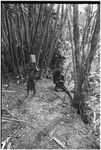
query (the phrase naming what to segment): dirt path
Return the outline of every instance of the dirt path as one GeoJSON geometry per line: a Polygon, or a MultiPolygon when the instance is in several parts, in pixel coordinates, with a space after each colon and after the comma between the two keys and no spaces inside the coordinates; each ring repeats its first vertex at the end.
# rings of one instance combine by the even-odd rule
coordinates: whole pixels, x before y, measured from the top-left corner
{"type": "Polygon", "coordinates": [[[72,110],[70,106],[70,102],[68,97],[66,97],[66,101],[67,105],[63,105],[63,99],[65,95],[63,92],[54,92],[54,86],[52,82],[48,80],[43,81],[37,82],[37,88],[36,86],[37,91],[35,96],[31,98],[31,94],[27,97],[25,97],[26,92],[25,88],[27,87],[25,86],[16,86],[12,85],[12,87],[8,89],[16,92],[10,93],[2,94],[2,107],[7,109],[15,118],[17,118],[23,121],[17,122],[19,121],[6,121],[2,123],[2,141],[4,141],[7,137],[11,137],[10,141],[12,149],[58,149],[62,148],[67,149],[65,148],[72,149],[92,149],[91,145],[93,144],[94,145],[93,141],[92,134],[90,127],[84,124],[80,118],[80,117],[76,115],[75,111],[72,110]]]}

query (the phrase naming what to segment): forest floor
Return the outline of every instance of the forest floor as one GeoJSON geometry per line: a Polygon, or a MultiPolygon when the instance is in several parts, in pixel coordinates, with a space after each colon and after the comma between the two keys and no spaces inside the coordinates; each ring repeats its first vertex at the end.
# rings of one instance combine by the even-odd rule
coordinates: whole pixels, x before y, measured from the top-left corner
{"type": "MultiPolygon", "coordinates": [[[[7,88],[6,88],[2,86],[2,110],[3,108],[2,115],[3,119],[2,120],[2,141],[7,142],[7,138],[9,137],[8,146],[8,148],[13,149],[92,149],[92,145],[94,145],[94,142],[92,136],[92,131],[90,126],[89,125],[85,125],[83,121],[81,119],[76,113],[76,111],[72,109],[70,105],[70,101],[68,96],[66,96],[64,105],[63,101],[65,94],[64,92],[55,92],[54,89],[54,85],[51,80],[40,80],[40,81],[36,83],[36,95],[32,97],[32,96],[31,92],[27,98],[26,95],[26,84],[22,85],[12,84],[7,88]],[[6,109],[9,113],[7,115],[6,109]]],[[[7,145],[5,143],[4,148],[7,148],[7,145]]]]}

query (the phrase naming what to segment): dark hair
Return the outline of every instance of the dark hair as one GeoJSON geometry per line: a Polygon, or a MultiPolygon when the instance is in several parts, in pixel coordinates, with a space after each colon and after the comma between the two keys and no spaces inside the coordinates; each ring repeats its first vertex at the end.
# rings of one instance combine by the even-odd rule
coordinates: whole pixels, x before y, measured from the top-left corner
{"type": "Polygon", "coordinates": [[[57,76],[61,74],[61,73],[60,69],[56,69],[53,73],[53,77],[54,75],[57,76]]]}

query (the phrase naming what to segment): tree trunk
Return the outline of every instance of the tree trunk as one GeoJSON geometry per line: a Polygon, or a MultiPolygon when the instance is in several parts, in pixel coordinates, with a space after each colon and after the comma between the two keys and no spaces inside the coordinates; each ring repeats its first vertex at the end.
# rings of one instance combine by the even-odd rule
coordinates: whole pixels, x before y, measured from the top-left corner
{"type": "Polygon", "coordinates": [[[74,4],[73,7],[73,24],[74,30],[73,28],[74,38],[75,53],[76,72],[75,71],[76,75],[76,77],[75,81],[76,79],[75,84],[76,82],[74,94],[73,106],[79,110],[80,101],[82,101],[82,86],[81,82],[82,84],[81,78],[82,74],[81,73],[80,58],[80,54],[79,43],[79,26],[78,22],[79,24],[78,19],[78,4],[74,4]]]}
{"type": "MultiPolygon", "coordinates": [[[[74,44],[73,39],[72,29],[71,26],[72,26],[70,21],[71,13],[71,12],[68,6],[68,9],[66,5],[67,14],[68,24],[69,31],[69,35],[71,44],[72,53],[73,67],[73,73],[74,85],[76,85],[76,80],[77,82],[76,75],[76,69],[75,56],[74,44]]],[[[75,90],[75,87],[74,88],[75,90]]]]}
{"type": "MultiPolygon", "coordinates": [[[[21,17],[22,15],[23,22],[25,29],[25,36],[27,44],[28,52],[29,54],[29,40],[28,31],[28,27],[24,13],[21,6],[19,6],[21,13],[21,17]]],[[[22,56],[23,54],[22,58],[23,56],[23,67],[25,73],[25,53],[23,49],[23,41],[20,27],[20,23],[21,19],[20,21],[20,15],[19,17],[17,12],[18,25],[19,39],[20,37],[21,46],[22,56]]]]}
{"type": "Polygon", "coordinates": [[[47,67],[49,67],[49,65],[50,65],[53,54],[54,51],[53,48],[55,40],[57,27],[58,19],[59,12],[60,8],[60,5],[58,5],[57,10],[57,16],[54,27],[54,32],[51,40],[52,40],[49,54],[47,62],[47,67]]]}
{"type": "Polygon", "coordinates": [[[11,58],[11,63],[12,63],[11,67],[14,74],[15,76],[16,74],[16,72],[15,69],[16,71],[15,66],[13,58],[13,53],[11,41],[12,39],[11,38],[10,25],[9,19],[8,16],[8,12],[9,6],[7,5],[5,5],[5,18],[7,27],[8,35],[9,49],[10,54],[11,58]]]}
{"type": "Polygon", "coordinates": [[[43,29],[41,43],[40,44],[38,53],[37,58],[37,64],[39,63],[40,53],[41,48],[42,50],[42,45],[43,45],[46,34],[48,30],[49,25],[51,18],[52,11],[53,9],[53,5],[51,5],[49,15],[48,13],[46,24],[45,24],[43,29]]]}
{"type": "Polygon", "coordinates": [[[92,36],[91,43],[90,52],[86,61],[86,67],[87,66],[87,63],[89,60],[89,67],[87,67],[86,68],[85,72],[86,70],[86,72],[90,72],[91,66],[91,64],[94,58],[96,52],[96,48],[98,41],[98,39],[100,31],[100,5],[98,5],[98,8],[96,16],[96,22],[94,31],[92,36]]]}
{"type": "Polygon", "coordinates": [[[11,29],[12,29],[11,33],[12,41],[12,46],[15,56],[14,60],[16,61],[15,64],[16,62],[17,69],[20,76],[21,76],[20,66],[18,57],[16,47],[16,41],[14,40],[16,40],[15,36],[16,38],[15,31],[13,25],[12,19],[10,19],[11,25],[11,29]]]}
{"type": "Polygon", "coordinates": [[[82,105],[84,104],[83,100],[82,91],[82,86],[84,82],[84,80],[85,80],[88,73],[89,72],[90,72],[91,63],[94,57],[95,51],[96,51],[97,41],[100,29],[100,9],[98,4],[98,10],[96,16],[96,22],[95,27],[92,38],[91,42],[91,46],[90,51],[88,55],[87,60],[86,58],[84,62],[82,67],[80,59],[81,55],[80,57],[79,44],[79,35],[78,18],[78,6],[75,4],[73,7],[73,21],[74,31],[73,29],[74,37],[75,52],[75,56],[76,70],[76,78],[77,78],[76,82],[74,95],[73,106],[78,109],[78,113],[80,113],[80,106],[82,110],[81,104],[82,105]]]}
{"type": "Polygon", "coordinates": [[[39,27],[39,23],[41,16],[43,5],[41,3],[39,6],[39,12],[37,22],[35,28],[35,32],[33,37],[32,42],[30,49],[30,54],[35,54],[36,49],[35,51],[35,45],[37,33],[39,27]]]}

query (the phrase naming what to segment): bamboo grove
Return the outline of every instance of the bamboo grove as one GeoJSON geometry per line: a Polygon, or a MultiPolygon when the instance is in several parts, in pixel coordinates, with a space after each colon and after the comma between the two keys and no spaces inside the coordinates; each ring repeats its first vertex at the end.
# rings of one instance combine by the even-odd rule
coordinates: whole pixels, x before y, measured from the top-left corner
{"type": "Polygon", "coordinates": [[[26,65],[29,61],[29,55],[32,54],[36,54],[37,64],[38,66],[41,59],[41,69],[45,67],[46,68],[50,66],[51,60],[55,50],[57,46],[58,40],[60,36],[62,33],[62,29],[64,24],[66,20],[66,10],[64,10],[64,5],[62,5],[62,9],[60,11],[60,5],[58,4],[55,10],[54,8],[54,4],[49,5],[45,4],[2,4],[2,27],[1,25],[2,31],[2,63],[4,60],[5,67],[3,66],[4,71],[5,73],[6,69],[4,69],[6,66],[16,77],[17,74],[21,75],[21,71],[25,72],[25,67],[26,65]],[[58,15],[61,14],[60,16],[58,15]]]}
{"type": "Polygon", "coordinates": [[[83,89],[87,83],[87,79],[90,73],[91,65],[97,50],[99,46],[100,30],[100,5],[98,4],[95,12],[93,12],[93,4],[88,4],[85,11],[85,20],[83,23],[83,16],[79,12],[78,4],[42,4],[44,3],[38,4],[29,4],[25,3],[5,4],[2,3],[1,10],[2,8],[1,15],[1,28],[2,34],[1,40],[2,72],[3,76],[8,76],[7,71],[12,72],[15,77],[18,75],[22,76],[26,76],[25,71],[26,66],[29,62],[29,54],[35,54],[36,58],[37,65],[42,69],[40,70],[45,70],[50,67],[56,49],[60,48],[62,44],[64,44],[67,39],[71,43],[72,63],[73,74],[74,86],[74,97],[73,106],[79,109],[78,107],[81,107],[81,101],[83,105],[83,89]]]}

